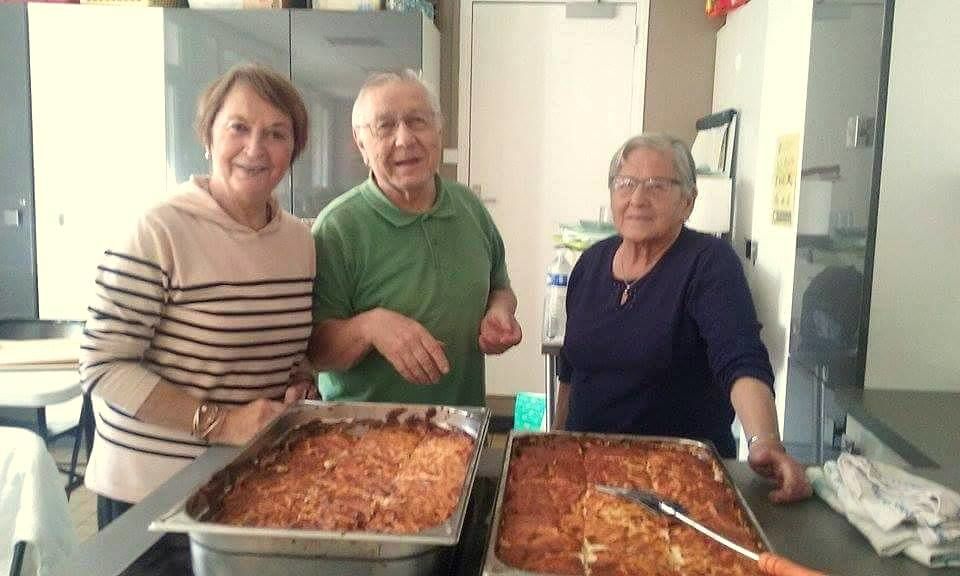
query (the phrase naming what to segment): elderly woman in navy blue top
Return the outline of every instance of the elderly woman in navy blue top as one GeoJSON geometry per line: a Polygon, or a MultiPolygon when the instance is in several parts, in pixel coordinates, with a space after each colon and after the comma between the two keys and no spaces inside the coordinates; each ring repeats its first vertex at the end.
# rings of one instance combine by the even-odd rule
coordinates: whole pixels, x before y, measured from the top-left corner
{"type": "Polygon", "coordinates": [[[766,349],[759,336],[760,326],[739,260],[729,243],[684,227],[696,199],[695,168],[688,146],[673,137],[643,134],[630,139],[615,153],[608,173],[613,219],[619,234],[590,247],[582,256],[570,276],[567,298],[567,328],[561,356],[557,424],[567,430],[678,436],[712,441],[724,457],[734,457],[736,449],[730,426],[736,413],[749,440],[749,463],[756,472],[777,482],[770,499],[779,502],[793,501],[811,494],[801,465],[787,454],[779,438],[776,410],[772,390],[773,374],[766,349]]]}

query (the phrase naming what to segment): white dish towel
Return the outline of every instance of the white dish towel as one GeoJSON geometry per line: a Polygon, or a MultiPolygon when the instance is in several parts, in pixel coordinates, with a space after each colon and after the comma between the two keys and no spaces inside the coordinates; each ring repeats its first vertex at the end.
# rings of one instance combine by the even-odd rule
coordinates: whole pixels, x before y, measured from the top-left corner
{"type": "Polygon", "coordinates": [[[828,461],[820,468],[807,468],[807,475],[817,494],[835,510],[845,515],[851,523],[863,533],[880,556],[891,556],[901,553],[929,567],[960,567],[960,494],[943,486],[911,474],[891,465],[844,453],[834,461],[828,461]]]}
{"type": "Polygon", "coordinates": [[[44,443],[36,434],[26,429],[0,427],[0,573],[7,574],[10,570],[15,542],[27,542],[21,574],[46,576],[67,558],[76,546],[76,536],[71,519],[63,485],[55,464],[44,443]]]}

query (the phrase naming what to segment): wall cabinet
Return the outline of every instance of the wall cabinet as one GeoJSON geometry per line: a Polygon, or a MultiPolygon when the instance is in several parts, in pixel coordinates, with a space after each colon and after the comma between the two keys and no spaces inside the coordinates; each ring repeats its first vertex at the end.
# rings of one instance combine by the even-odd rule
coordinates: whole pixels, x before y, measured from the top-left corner
{"type": "Polygon", "coordinates": [[[433,24],[418,13],[358,13],[299,10],[221,11],[42,4],[28,5],[37,233],[36,245],[40,318],[83,318],[93,285],[92,278],[104,247],[135,224],[136,217],[191,174],[209,172],[193,124],[197,97],[211,80],[237,62],[258,61],[290,76],[308,104],[311,124],[310,143],[276,192],[281,204],[303,218],[312,218],[332,199],[367,176],[353,143],[350,121],[353,98],[369,72],[412,68],[436,85],[439,79],[439,34],[433,24]]]}

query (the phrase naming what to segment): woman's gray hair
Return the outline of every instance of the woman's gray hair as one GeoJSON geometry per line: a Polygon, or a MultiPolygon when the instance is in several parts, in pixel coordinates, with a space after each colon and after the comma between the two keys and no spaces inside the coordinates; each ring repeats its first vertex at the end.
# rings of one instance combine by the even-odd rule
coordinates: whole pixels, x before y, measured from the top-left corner
{"type": "Polygon", "coordinates": [[[608,188],[612,186],[613,179],[619,174],[625,159],[632,151],[639,149],[647,149],[669,154],[671,156],[675,172],[679,180],[683,194],[688,199],[694,197],[696,192],[696,168],[690,149],[684,141],[669,135],[653,133],[644,133],[630,138],[616,151],[611,160],[608,177],[608,188]]]}
{"type": "Polygon", "coordinates": [[[409,83],[419,86],[424,92],[437,121],[438,126],[443,124],[443,117],[438,96],[433,87],[426,83],[416,71],[405,69],[399,72],[392,71],[375,73],[369,76],[360,89],[354,103],[352,111],[352,127],[359,127],[364,123],[365,119],[361,117],[364,112],[364,101],[369,91],[384,85],[392,83],[409,83]]]}

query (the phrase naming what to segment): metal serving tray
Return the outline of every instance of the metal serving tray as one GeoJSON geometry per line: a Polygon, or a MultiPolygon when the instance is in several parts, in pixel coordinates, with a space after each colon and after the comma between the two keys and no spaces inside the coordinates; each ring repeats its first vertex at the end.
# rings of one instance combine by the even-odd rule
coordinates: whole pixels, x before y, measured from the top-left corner
{"type": "Polygon", "coordinates": [[[502,506],[513,453],[513,444],[516,439],[531,436],[549,436],[583,438],[606,440],[638,442],[655,442],[690,447],[699,450],[716,461],[723,472],[725,481],[732,489],[739,504],[767,551],[774,551],[769,541],[735,483],[733,481],[716,448],[710,443],[674,437],[589,433],[567,432],[562,431],[545,433],[536,431],[511,431],[505,450],[504,462],[495,503],[491,534],[487,546],[483,572],[484,576],[557,576],[550,573],[529,572],[509,565],[501,561],[496,555],[496,547],[498,540],[502,506]]]}
{"type": "Polygon", "coordinates": [[[289,408],[264,430],[259,433],[237,457],[181,503],[151,523],[150,531],[189,532],[194,572],[199,575],[214,574],[355,574],[422,574],[430,571],[447,551],[458,542],[489,420],[489,411],[485,408],[467,408],[410,404],[343,402],[324,402],[305,400],[289,408]],[[447,521],[435,527],[413,534],[404,535],[359,531],[336,532],[319,530],[243,527],[216,523],[207,520],[239,471],[261,454],[282,442],[288,433],[299,426],[315,421],[336,422],[363,420],[385,421],[395,416],[401,423],[409,418],[427,419],[440,426],[461,430],[474,438],[474,446],[457,506],[447,521]]]}

